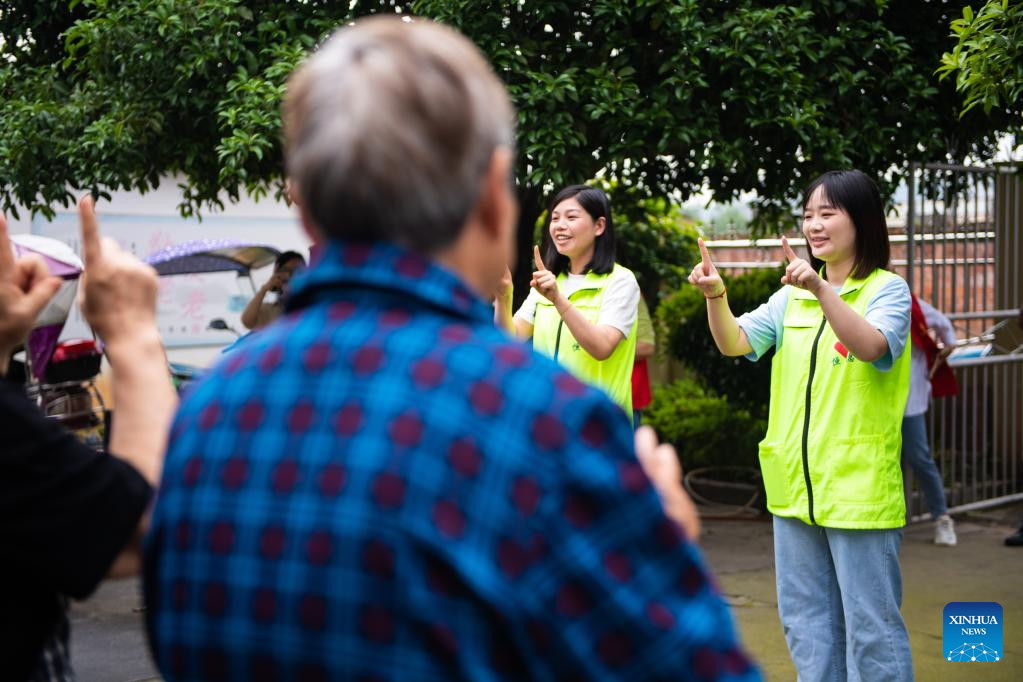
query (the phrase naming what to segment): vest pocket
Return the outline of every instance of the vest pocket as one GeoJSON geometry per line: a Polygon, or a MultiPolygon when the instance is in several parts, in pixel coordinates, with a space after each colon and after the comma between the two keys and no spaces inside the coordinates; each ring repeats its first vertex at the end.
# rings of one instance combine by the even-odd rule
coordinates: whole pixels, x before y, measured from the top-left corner
{"type": "Polygon", "coordinates": [[[827,439],[819,444],[819,455],[815,457],[811,447],[811,469],[813,473],[815,493],[823,502],[838,501],[855,504],[876,504],[887,499],[891,485],[890,463],[886,461],[885,439],[881,434],[827,439]]]}
{"type": "Polygon", "coordinates": [[[788,475],[785,462],[776,443],[763,441],[759,444],[759,457],[762,476],[769,506],[775,507],[787,505],[789,496],[787,483],[788,475]]]}

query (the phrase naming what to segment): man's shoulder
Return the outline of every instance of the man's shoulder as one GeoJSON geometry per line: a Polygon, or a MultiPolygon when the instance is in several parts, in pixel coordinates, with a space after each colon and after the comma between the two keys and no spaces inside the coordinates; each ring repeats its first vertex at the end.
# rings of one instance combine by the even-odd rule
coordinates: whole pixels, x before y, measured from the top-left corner
{"type": "Polygon", "coordinates": [[[255,334],[218,362],[184,399],[179,414],[194,417],[211,403],[226,411],[239,411],[245,404],[271,397],[283,405],[284,395],[295,393],[291,385],[301,382],[306,399],[316,404],[338,402],[338,393],[347,393],[353,401],[360,398],[371,384],[386,385],[389,409],[403,405],[431,412],[438,403],[451,413],[464,411],[473,428],[482,431],[528,431],[541,415],[559,417],[569,437],[576,427],[570,415],[576,412],[609,411],[617,409],[602,392],[579,381],[556,363],[489,324],[462,318],[418,314],[407,317],[395,311],[333,309],[291,314],[255,334]],[[335,390],[311,388],[321,385],[335,390]]]}

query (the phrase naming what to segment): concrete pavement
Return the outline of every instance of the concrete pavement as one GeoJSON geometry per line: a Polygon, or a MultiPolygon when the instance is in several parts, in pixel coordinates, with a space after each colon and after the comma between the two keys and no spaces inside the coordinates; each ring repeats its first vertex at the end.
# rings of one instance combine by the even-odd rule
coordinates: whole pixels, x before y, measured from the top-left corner
{"type": "MultiPolygon", "coordinates": [[[[901,554],[904,594],[902,613],[909,630],[916,679],[925,682],[936,681],[992,682],[1023,679],[1023,547],[1005,547],[1002,540],[1018,526],[1022,506],[960,517],[957,521],[958,546],[952,548],[933,546],[933,529],[931,523],[917,524],[906,528],[901,554]],[[995,601],[1004,609],[1004,659],[997,663],[968,664],[947,662],[942,655],[943,606],[952,601],[995,601]]],[[[796,675],[787,650],[777,612],[771,524],[767,522],[705,521],[701,547],[731,605],[747,651],[756,659],[770,682],[795,680],[796,675]]]]}

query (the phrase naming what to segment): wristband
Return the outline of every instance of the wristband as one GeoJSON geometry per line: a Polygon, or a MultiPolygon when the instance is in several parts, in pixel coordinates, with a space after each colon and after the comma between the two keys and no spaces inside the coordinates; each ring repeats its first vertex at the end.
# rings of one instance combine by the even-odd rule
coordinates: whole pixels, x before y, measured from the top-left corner
{"type": "Polygon", "coordinates": [[[715,296],[708,296],[704,295],[706,300],[712,300],[721,298],[726,294],[727,290],[728,289],[724,288],[721,293],[715,296]]]}

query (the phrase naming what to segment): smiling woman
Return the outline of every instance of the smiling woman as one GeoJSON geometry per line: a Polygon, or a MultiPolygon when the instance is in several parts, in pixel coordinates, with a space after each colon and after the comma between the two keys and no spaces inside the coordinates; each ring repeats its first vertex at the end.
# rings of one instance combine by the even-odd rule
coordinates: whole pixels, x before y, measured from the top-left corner
{"type": "Polygon", "coordinates": [[[628,415],[632,414],[631,378],[636,346],[636,328],[640,290],[633,272],[615,263],[615,233],[609,201],[603,190],[585,185],[572,185],[561,190],[550,203],[542,257],[540,247],[534,247],[534,271],[529,295],[512,319],[510,315],[511,288],[497,295],[497,318],[520,338],[533,340],[534,349],[555,359],[581,379],[604,390],[628,415]]]}
{"type": "Polygon", "coordinates": [[[910,353],[904,353],[909,336],[910,296],[906,281],[886,270],[890,249],[882,202],[874,182],[859,170],[827,172],[809,185],[804,194],[803,231],[810,249],[809,261],[801,257],[781,238],[788,262],[781,288],[761,307],[736,319],[729,308],[725,287],[701,240],[702,262],[695,267],[689,279],[706,296],[709,325],[721,353],[757,360],[773,347],[768,430],[758,452],[770,511],[773,515],[779,614],[800,679],[912,679],[908,635],[900,614],[901,580],[898,552],[905,515],[900,459],[901,425],[909,389],[910,353]],[[847,628],[842,624],[874,622],[876,613],[885,613],[884,628],[847,628]]]}

